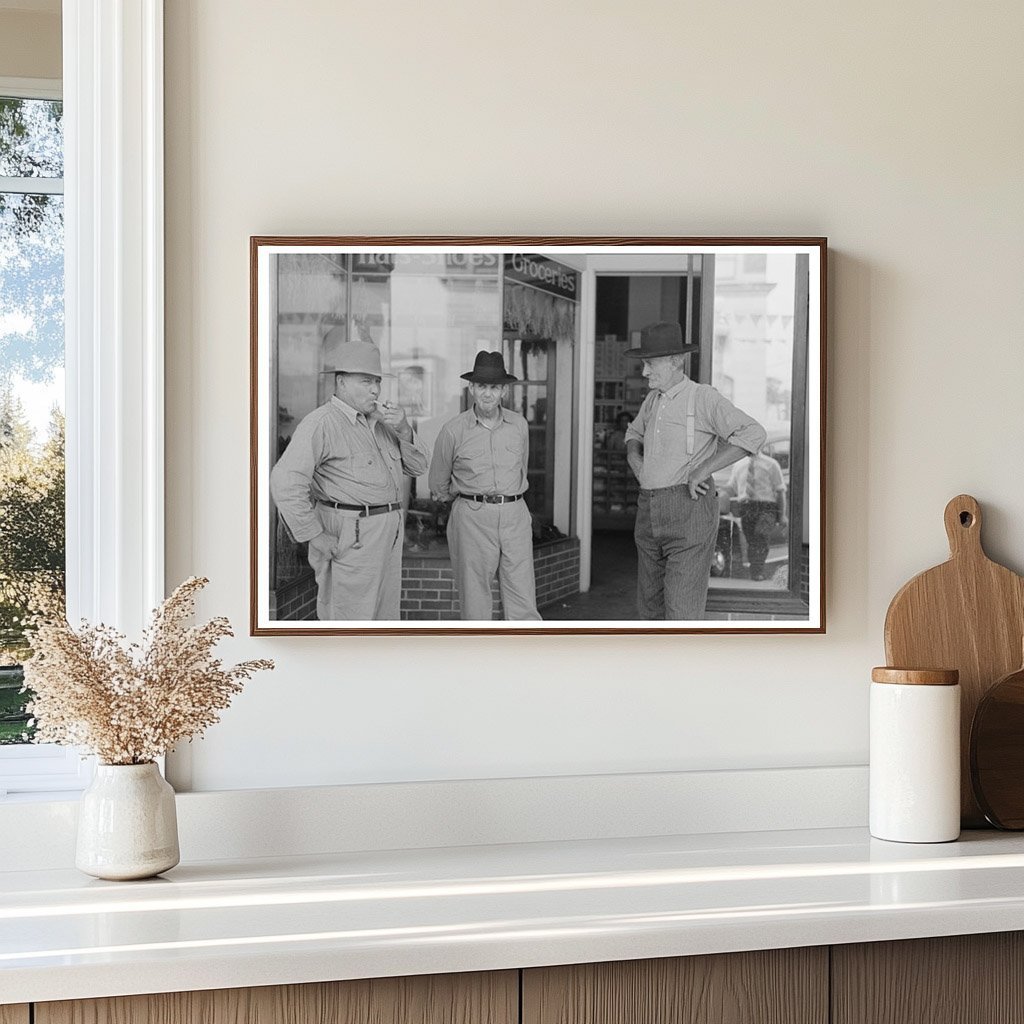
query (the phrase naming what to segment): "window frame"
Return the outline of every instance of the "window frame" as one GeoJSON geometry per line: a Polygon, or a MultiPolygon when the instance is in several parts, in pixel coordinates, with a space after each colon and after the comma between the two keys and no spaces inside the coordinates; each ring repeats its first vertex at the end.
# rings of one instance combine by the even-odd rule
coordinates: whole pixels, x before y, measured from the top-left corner
{"type": "MultiPolygon", "coordinates": [[[[63,0],[63,80],[55,85],[64,102],[65,233],[66,527],[68,618],[107,622],[132,636],[140,635],[147,613],[164,598],[164,419],[163,0],[100,0],[92,5],[63,0]]],[[[31,794],[43,798],[68,797],[88,784],[94,763],[75,750],[43,745],[14,745],[0,749],[0,794],[31,794]]],[[[3,79],[5,86],[52,90],[23,98],[52,98],[53,80],[3,79]]]]}
{"type": "MultiPolygon", "coordinates": [[[[74,750],[51,744],[7,744],[0,747],[0,799],[12,793],[47,793],[78,790],[86,786],[92,775],[92,766],[74,750]]],[[[52,101],[63,100],[62,81],[55,79],[45,79],[0,77],[0,96],[23,99],[52,101]]],[[[64,194],[64,178],[0,177],[0,191],[25,194],[39,193],[64,194]]]]}

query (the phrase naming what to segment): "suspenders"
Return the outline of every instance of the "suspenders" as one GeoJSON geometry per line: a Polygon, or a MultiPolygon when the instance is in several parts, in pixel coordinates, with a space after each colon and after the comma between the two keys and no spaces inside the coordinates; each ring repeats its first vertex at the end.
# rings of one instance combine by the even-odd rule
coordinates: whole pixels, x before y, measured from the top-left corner
{"type": "Polygon", "coordinates": [[[692,384],[688,398],[686,418],[686,452],[688,456],[693,456],[695,448],[695,411],[697,388],[696,384],[692,384]]]}
{"type": "MultiPolygon", "coordinates": [[[[691,458],[695,450],[695,415],[697,391],[697,384],[691,381],[692,385],[688,395],[686,414],[686,455],[691,458]]],[[[658,414],[664,395],[659,394],[655,408],[655,417],[658,414]]]]}

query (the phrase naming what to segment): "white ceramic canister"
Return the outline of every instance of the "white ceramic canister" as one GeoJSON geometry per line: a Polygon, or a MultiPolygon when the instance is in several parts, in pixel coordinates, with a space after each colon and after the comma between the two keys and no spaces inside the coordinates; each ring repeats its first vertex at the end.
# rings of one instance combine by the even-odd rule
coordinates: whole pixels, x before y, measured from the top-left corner
{"type": "Polygon", "coordinates": [[[960,689],[957,670],[873,668],[870,705],[870,834],[877,839],[911,843],[949,842],[958,838],[960,831],[960,689]]]}

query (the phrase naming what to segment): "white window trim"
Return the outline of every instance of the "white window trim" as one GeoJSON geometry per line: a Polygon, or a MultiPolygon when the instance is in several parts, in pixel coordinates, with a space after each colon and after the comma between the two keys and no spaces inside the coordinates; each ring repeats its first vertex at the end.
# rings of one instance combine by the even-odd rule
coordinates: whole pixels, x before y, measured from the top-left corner
{"type": "Polygon", "coordinates": [[[0,96],[30,99],[61,100],[63,95],[62,81],[58,79],[19,77],[6,77],[0,76],[0,96]]]}
{"type": "MultiPolygon", "coordinates": [[[[67,598],[69,619],[103,622],[138,637],[151,609],[164,597],[163,319],[163,0],[63,0],[63,87],[65,134],[65,277],[67,473],[67,598]]],[[[0,793],[66,791],[87,785],[93,767],[71,750],[15,747],[0,752],[0,793]]],[[[6,80],[34,89],[37,80],[6,80]]]]}
{"type": "MultiPolygon", "coordinates": [[[[62,99],[61,80],[4,77],[0,75],[0,96],[53,101],[62,99]]],[[[0,176],[0,192],[28,194],[55,194],[62,195],[64,191],[64,181],[62,177],[16,177],[0,176]]]]}

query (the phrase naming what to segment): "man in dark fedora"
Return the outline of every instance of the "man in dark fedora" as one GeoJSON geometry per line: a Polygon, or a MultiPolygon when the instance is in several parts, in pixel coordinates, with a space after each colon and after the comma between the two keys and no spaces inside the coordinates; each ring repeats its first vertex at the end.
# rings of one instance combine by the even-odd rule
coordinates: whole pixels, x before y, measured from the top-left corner
{"type": "Polygon", "coordinates": [[[719,512],[713,473],[760,449],[767,437],[763,427],[710,386],[693,382],[685,372],[687,354],[699,347],[684,344],[680,323],[658,322],[642,329],[639,347],[625,353],[641,358],[649,392],[626,434],[627,460],[640,485],[635,533],[638,556],[638,613],[644,619],[699,620],[704,618],[712,553],[717,533],[719,512]]]}
{"type": "Polygon", "coordinates": [[[358,340],[338,345],[334,365],[320,372],[333,376],[334,394],[300,421],[289,444],[271,472],[271,494],[294,539],[308,542],[308,557],[318,584],[317,614],[320,621],[400,619],[401,566],[404,535],[403,474],[414,477],[426,472],[428,455],[399,406],[380,401],[382,373],[380,353],[375,345],[358,340]]]}
{"type": "Polygon", "coordinates": [[[536,606],[531,516],[523,498],[527,489],[528,429],[525,417],[502,406],[509,384],[518,379],[506,372],[501,352],[479,352],[472,370],[461,375],[468,385],[472,406],[443,426],[436,440],[429,475],[430,494],[439,501],[453,500],[447,533],[463,620],[492,620],[492,581],[497,574],[506,620],[540,620],[536,606]]]}

